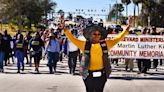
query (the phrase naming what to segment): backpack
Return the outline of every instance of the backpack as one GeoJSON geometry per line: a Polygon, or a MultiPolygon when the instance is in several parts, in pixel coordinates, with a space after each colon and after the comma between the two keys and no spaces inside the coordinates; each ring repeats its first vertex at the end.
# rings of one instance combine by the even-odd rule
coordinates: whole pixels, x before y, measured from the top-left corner
{"type": "MultiPolygon", "coordinates": [[[[84,78],[82,79],[86,79],[89,74],[88,72],[88,68],[90,63],[90,56],[91,42],[90,41],[86,41],[84,53],[81,60],[80,65],[80,75],[84,78]]],[[[106,74],[106,78],[108,78],[112,70],[111,67],[110,62],[108,56],[108,51],[107,47],[106,42],[107,41],[103,40],[99,42],[101,43],[100,44],[102,49],[103,54],[102,58],[103,60],[103,64],[105,68],[104,70],[106,74]]]]}

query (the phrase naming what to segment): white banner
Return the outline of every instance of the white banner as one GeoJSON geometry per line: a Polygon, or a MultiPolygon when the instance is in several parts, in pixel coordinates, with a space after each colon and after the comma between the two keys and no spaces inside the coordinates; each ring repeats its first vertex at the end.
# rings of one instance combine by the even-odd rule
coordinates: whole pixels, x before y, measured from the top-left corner
{"type": "MultiPolygon", "coordinates": [[[[162,36],[145,35],[138,35],[140,36],[134,35],[129,35],[127,36],[121,41],[117,44],[110,50],[109,55],[112,58],[138,58],[142,59],[140,58],[155,59],[164,59],[164,37],[162,36]]],[[[117,35],[110,35],[110,38],[112,38],[116,36],[117,35]]]]}

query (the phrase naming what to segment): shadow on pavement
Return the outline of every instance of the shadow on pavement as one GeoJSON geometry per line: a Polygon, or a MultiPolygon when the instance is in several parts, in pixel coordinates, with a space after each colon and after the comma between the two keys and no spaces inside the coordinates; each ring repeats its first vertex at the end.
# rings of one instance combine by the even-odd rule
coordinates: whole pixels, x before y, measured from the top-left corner
{"type": "Polygon", "coordinates": [[[107,79],[112,79],[125,80],[130,80],[128,81],[133,80],[157,80],[162,81],[160,80],[164,81],[164,78],[156,77],[111,77],[107,79]]]}

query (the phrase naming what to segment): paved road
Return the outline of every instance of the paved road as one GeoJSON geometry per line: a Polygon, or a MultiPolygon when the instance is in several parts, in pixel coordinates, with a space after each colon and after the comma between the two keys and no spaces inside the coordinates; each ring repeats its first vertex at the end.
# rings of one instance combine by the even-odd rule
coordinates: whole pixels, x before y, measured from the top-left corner
{"type": "MultiPolygon", "coordinates": [[[[0,92],[85,92],[85,87],[81,78],[78,74],[78,70],[76,75],[74,75],[68,74],[68,69],[66,61],[63,61],[63,63],[59,62],[58,65],[57,69],[57,73],[53,74],[48,74],[48,69],[46,65],[46,61],[42,61],[41,67],[40,70],[41,74],[36,74],[34,70],[34,67],[29,67],[29,65],[26,65],[25,71],[23,73],[19,74],[15,73],[17,72],[15,65],[10,64],[9,66],[5,67],[5,73],[1,74],[0,75],[0,92]]],[[[153,70],[155,69],[150,69],[149,74],[137,74],[137,68],[134,69],[134,72],[125,72],[122,64],[121,63],[118,67],[114,66],[113,65],[114,69],[111,75],[106,84],[104,92],[163,92],[164,90],[164,66],[162,66],[158,67],[158,71],[153,70]]]]}

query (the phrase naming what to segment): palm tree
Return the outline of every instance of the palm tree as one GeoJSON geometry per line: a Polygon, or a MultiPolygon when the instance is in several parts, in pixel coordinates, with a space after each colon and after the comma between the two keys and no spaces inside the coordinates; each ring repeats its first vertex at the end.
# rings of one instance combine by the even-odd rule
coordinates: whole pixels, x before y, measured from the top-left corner
{"type": "Polygon", "coordinates": [[[67,17],[71,22],[73,18],[73,16],[70,12],[67,17]]]}
{"type": "Polygon", "coordinates": [[[60,15],[64,13],[64,11],[60,9],[57,13],[60,15]]]}
{"type": "MultiPolygon", "coordinates": [[[[136,10],[136,5],[138,8],[138,17],[139,15],[139,3],[143,2],[141,1],[143,0],[132,0],[134,5],[134,28],[136,25],[135,26],[136,22],[136,14],[135,16],[136,10]]],[[[137,24],[138,26],[138,23],[137,24]]]]}
{"type": "MultiPolygon", "coordinates": [[[[157,14],[158,13],[157,10],[158,12],[157,7],[157,2],[154,0],[142,0],[142,20],[145,24],[143,25],[146,25],[146,22],[149,27],[151,25],[149,24],[153,22],[156,21],[156,16],[154,21],[153,20],[153,16],[157,14]]],[[[155,24],[157,24],[156,22],[155,24]]]]}
{"type": "Polygon", "coordinates": [[[50,13],[57,5],[57,3],[55,2],[52,1],[54,0],[39,0],[41,1],[41,5],[43,5],[42,10],[43,8],[44,14],[44,15],[46,18],[46,25],[48,25],[47,19],[48,15],[48,13],[50,13]]]}
{"type": "Polygon", "coordinates": [[[110,20],[114,17],[116,18],[116,22],[117,24],[117,20],[119,16],[120,16],[122,11],[124,11],[124,9],[123,4],[119,3],[118,4],[114,4],[111,11],[109,12],[108,16],[108,20],[110,20]]]}
{"type": "Polygon", "coordinates": [[[131,0],[121,0],[122,3],[126,5],[126,17],[128,17],[128,6],[131,2],[131,0]]]}

